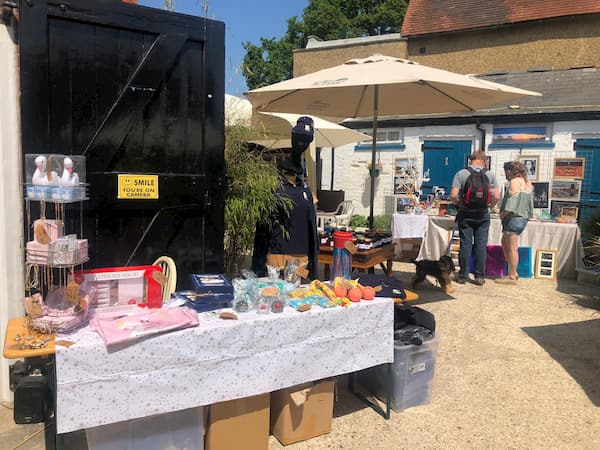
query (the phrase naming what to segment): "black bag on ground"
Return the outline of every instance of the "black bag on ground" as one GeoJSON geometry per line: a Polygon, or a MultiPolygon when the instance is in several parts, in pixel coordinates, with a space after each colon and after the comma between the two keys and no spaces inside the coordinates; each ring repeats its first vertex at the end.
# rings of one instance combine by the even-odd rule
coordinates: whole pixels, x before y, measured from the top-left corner
{"type": "Polygon", "coordinates": [[[435,333],[436,324],[434,314],[419,307],[403,304],[394,304],[394,330],[398,330],[406,327],[410,325],[414,325],[419,326],[431,331],[433,336],[435,333]]]}
{"type": "Polygon", "coordinates": [[[467,169],[470,173],[464,185],[462,199],[466,210],[483,210],[489,207],[491,203],[491,187],[489,179],[486,174],[487,170],[484,168],[479,171],[476,170],[471,167],[467,167],[467,169]]]}

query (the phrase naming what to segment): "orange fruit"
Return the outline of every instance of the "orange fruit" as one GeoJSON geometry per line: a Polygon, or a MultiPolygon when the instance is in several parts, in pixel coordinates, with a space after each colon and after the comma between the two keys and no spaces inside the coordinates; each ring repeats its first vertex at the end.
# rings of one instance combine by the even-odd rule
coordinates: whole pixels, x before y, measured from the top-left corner
{"type": "Polygon", "coordinates": [[[348,297],[351,301],[355,302],[359,302],[362,298],[363,294],[360,288],[356,287],[354,287],[348,291],[348,297]]]}
{"type": "Polygon", "coordinates": [[[362,297],[366,300],[372,300],[375,296],[375,291],[373,287],[369,286],[364,286],[362,290],[362,297]]]}
{"type": "Polygon", "coordinates": [[[334,292],[337,297],[346,297],[347,295],[347,290],[343,285],[339,285],[334,288],[334,292]]]}

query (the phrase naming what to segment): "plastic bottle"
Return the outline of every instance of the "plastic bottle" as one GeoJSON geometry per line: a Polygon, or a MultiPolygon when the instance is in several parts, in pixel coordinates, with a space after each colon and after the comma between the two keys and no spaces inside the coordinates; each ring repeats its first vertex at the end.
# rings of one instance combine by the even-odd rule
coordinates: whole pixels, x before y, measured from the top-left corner
{"type": "Polygon", "coordinates": [[[346,242],[352,241],[352,232],[335,231],[333,235],[334,246],[333,251],[333,262],[332,266],[331,279],[335,281],[335,278],[340,277],[347,279],[351,279],[352,265],[352,256],[345,247],[346,242]]]}

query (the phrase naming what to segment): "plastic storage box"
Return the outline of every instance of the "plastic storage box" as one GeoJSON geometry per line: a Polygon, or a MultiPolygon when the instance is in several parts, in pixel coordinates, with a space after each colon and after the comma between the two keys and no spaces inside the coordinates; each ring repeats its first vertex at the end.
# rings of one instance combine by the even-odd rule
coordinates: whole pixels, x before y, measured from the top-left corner
{"type": "Polygon", "coordinates": [[[518,247],[518,252],[519,260],[517,268],[517,273],[520,278],[533,278],[533,249],[530,247],[518,247]]]}
{"type": "Polygon", "coordinates": [[[204,450],[204,441],[203,410],[201,406],[196,408],[188,409],[121,422],[85,429],[89,450],[112,450],[116,449],[131,450],[162,450],[166,449],[189,450],[204,450]]]}
{"type": "MultiPolygon", "coordinates": [[[[392,366],[392,390],[391,407],[393,411],[398,412],[410,407],[430,403],[430,390],[435,371],[435,364],[438,344],[440,339],[437,334],[433,339],[426,341],[421,345],[400,345],[396,342],[394,346],[394,362],[392,366]]],[[[380,365],[361,372],[358,379],[362,385],[381,400],[385,402],[385,392],[387,369],[387,365],[380,365]]]]}

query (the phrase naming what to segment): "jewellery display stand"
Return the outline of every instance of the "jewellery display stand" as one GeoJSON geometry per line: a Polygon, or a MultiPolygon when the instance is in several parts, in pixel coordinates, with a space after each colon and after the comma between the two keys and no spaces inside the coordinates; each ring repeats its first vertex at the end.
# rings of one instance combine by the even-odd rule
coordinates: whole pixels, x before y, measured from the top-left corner
{"type": "Polygon", "coordinates": [[[83,237],[83,201],[87,200],[87,186],[85,182],[85,157],[73,155],[25,155],[25,192],[27,233],[24,306],[32,329],[41,333],[67,332],[85,323],[94,291],[85,292],[70,276],[78,265],[80,270],[84,263],[88,261],[88,242],[83,237]],[[65,230],[65,213],[71,203],[79,203],[79,234],[68,234],[71,230],[65,230]],[[36,218],[32,218],[32,204],[36,204],[35,213],[39,212],[36,218]]]}

